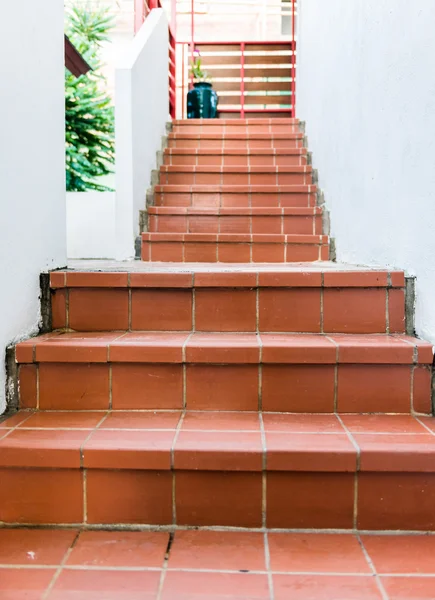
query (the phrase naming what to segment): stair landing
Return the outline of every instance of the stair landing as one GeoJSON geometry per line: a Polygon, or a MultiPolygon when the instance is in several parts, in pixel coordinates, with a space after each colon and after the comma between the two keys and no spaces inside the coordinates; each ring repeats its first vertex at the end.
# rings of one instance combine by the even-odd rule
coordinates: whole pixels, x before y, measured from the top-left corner
{"type": "Polygon", "coordinates": [[[24,529],[20,530],[2,529],[0,533],[0,597],[5,600],[191,600],[202,598],[212,600],[433,600],[435,585],[435,536],[348,534],[289,533],[283,532],[203,530],[180,530],[173,534],[163,531],[115,531],[24,529]]]}

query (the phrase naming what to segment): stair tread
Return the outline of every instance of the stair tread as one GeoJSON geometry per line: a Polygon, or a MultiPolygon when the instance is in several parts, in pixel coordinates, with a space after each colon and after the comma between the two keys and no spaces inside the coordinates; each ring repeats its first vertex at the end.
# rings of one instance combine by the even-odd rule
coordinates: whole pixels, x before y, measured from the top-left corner
{"type": "Polygon", "coordinates": [[[215,193],[219,192],[234,193],[268,193],[272,194],[279,193],[313,193],[317,191],[317,186],[312,184],[308,185],[299,184],[279,185],[257,185],[211,184],[191,184],[187,185],[177,184],[159,184],[154,187],[155,193],[185,193],[189,192],[204,193],[215,193]]]}
{"type": "Polygon", "coordinates": [[[16,347],[16,357],[18,363],[47,362],[106,362],[207,363],[211,362],[252,364],[267,363],[310,364],[432,364],[433,349],[431,344],[405,335],[371,334],[289,334],[279,333],[273,334],[237,333],[123,332],[54,332],[19,343],[16,347]]]}
{"type": "Polygon", "coordinates": [[[213,233],[176,233],[158,232],[152,233],[146,232],[142,234],[142,240],[147,241],[192,242],[252,243],[276,243],[280,244],[284,243],[305,244],[327,244],[329,237],[324,235],[302,234],[243,234],[221,233],[217,234],[213,233]]]}
{"type": "Polygon", "coordinates": [[[20,412],[2,423],[0,430],[0,466],[16,467],[128,469],[250,471],[354,472],[359,471],[382,472],[435,472],[435,426],[432,418],[397,415],[336,415],[252,413],[151,412],[109,412],[72,416],[66,412],[20,412]]]}
{"type": "Polygon", "coordinates": [[[163,206],[151,206],[146,210],[150,214],[175,215],[214,215],[227,216],[250,215],[254,216],[258,215],[265,216],[298,215],[306,216],[321,215],[324,210],[320,207],[229,207],[193,207],[163,206]]]}
{"type": "Polygon", "coordinates": [[[308,165],[296,166],[270,166],[266,165],[262,166],[250,166],[244,165],[236,166],[226,165],[222,166],[218,165],[162,165],[159,171],[166,173],[221,173],[225,174],[232,173],[261,173],[259,174],[268,173],[312,173],[312,167],[308,165]]]}

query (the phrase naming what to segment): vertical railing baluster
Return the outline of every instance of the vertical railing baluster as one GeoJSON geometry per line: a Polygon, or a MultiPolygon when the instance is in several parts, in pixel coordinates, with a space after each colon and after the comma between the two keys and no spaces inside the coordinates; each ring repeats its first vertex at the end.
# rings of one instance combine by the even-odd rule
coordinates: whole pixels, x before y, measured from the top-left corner
{"type": "Polygon", "coordinates": [[[241,77],[240,91],[241,99],[240,97],[241,105],[241,118],[244,118],[245,114],[245,96],[244,98],[245,92],[245,43],[241,41],[240,45],[241,53],[241,71],[240,69],[241,77]]]}

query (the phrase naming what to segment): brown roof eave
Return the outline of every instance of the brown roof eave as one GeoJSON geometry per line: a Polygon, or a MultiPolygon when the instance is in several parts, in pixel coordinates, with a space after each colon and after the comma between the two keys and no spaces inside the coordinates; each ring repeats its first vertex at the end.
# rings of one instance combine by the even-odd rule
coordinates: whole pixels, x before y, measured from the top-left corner
{"type": "Polygon", "coordinates": [[[92,69],[88,63],[84,59],[74,46],[65,34],[65,67],[76,77],[87,73],[92,69]]]}

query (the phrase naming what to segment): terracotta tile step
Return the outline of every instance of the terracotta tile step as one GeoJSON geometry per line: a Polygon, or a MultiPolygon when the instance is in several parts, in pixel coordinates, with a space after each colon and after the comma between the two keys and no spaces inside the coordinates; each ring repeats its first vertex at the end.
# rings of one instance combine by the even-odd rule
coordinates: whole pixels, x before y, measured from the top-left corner
{"type": "Polygon", "coordinates": [[[312,185],[312,166],[283,166],[279,167],[273,166],[235,166],[207,165],[203,166],[191,165],[165,165],[160,168],[160,184],[181,185],[308,185],[312,185]]]}
{"type": "Polygon", "coordinates": [[[151,262],[183,262],[256,263],[282,263],[328,260],[329,256],[329,236],[315,235],[243,234],[178,233],[142,233],[141,257],[143,261],[151,262]]]}
{"type": "Polygon", "coordinates": [[[279,118],[277,119],[226,119],[206,120],[200,119],[178,120],[172,122],[174,133],[194,133],[192,134],[215,132],[224,134],[231,133],[260,133],[264,134],[277,133],[294,133],[301,132],[299,119],[279,118]]]}
{"type": "Polygon", "coordinates": [[[220,600],[331,600],[411,600],[432,600],[435,582],[434,563],[435,536],[431,535],[330,533],[326,532],[242,531],[177,528],[172,534],[168,531],[88,530],[84,528],[59,529],[49,527],[36,529],[20,528],[5,528],[0,531],[0,552],[2,559],[0,574],[0,589],[4,597],[17,600],[24,597],[43,598],[115,599],[210,600],[210,591],[220,600]],[[35,552],[29,556],[27,548],[34,548],[35,552]]]}
{"type": "Polygon", "coordinates": [[[298,208],[215,208],[191,207],[153,206],[148,208],[148,232],[181,233],[209,233],[282,234],[317,235],[322,234],[322,207],[298,208]]]}
{"type": "Polygon", "coordinates": [[[0,462],[2,481],[0,519],[7,523],[46,523],[131,524],[218,526],[384,530],[429,530],[434,528],[433,502],[435,498],[435,440],[433,419],[398,416],[379,416],[289,415],[262,413],[260,421],[256,415],[187,413],[101,413],[72,418],[70,413],[20,413],[2,424],[0,435],[0,462]]]}
{"type": "Polygon", "coordinates": [[[60,333],[56,332],[17,344],[16,359],[20,366],[20,407],[48,410],[167,409],[212,410],[234,410],[320,413],[408,413],[412,411],[427,414],[431,412],[431,367],[434,353],[430,344],[406,336],[366,335],[321,335],[177,333],[60,333]]]}
{"type": "Polygon", "coordinates": [[[303,166],[307,165],[307,148],[293,148],[288,146],[284,148],[255,148],[253,149],[241,148],[234,149],[230,148],[218,149],[200,148],[167,148],[164,152],[164,161],[166,165],[188,165],[208,166],[212,165],[233,166],[303,166]]]}
{"type": "Polygon", "coordinates": [[[170,331],[202,331],[352,333],[403,333],[405,329],[405,311],[404,274],[399,272],[373,271],[323,272],[306,270],[281,273],[272,269],[261,272],[229,272],[214,270],[203,272],[169,272],[131,273],[55,272],[51,274],[52,325],[55,330],[68,328],[78,331],[112,331],[117,330],[170,331]]]}
{"type": "Polygon", "coordinates": [[[304,144],[304,134],[300,132],[292,133],[253,133],[249,132],[241,133],[205,133],[169,133],[168,138],[168,148],[190,148],[201,149],[205,148],[228,149],[282,148],[292,147],[297,148],[302,148],[304,144]]]}
{"type": "Polygon", "coordinates": [[[217,185],[194,185],[190,186],[178,185],[157,185],[154,189],[155,206],[160,206],[189,207],[187,206],[208,208],[219,207],[257,207],[261,208],[272,207],[315,207],[317,199],[317,186],[311,185],[299,185],[265,186],[257,185],[253,186],[217,185]]]}

